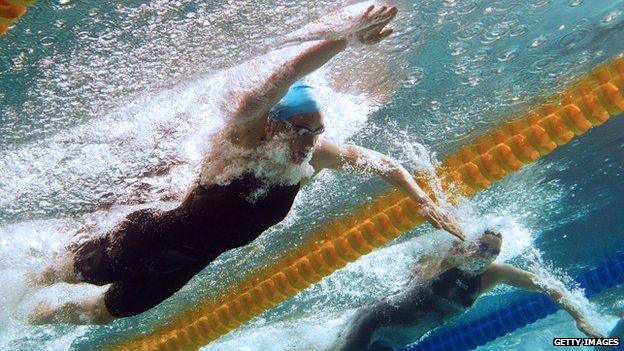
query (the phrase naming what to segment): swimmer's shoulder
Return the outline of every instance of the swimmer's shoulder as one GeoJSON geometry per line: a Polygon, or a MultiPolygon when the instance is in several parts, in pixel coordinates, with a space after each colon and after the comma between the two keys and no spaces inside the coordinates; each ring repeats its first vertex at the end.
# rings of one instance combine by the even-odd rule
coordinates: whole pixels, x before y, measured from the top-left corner
{"type": "Polygon", "coordinates": [[[314,147],[311,164],[317,173],[324,169],[334,169],[339,168],[340,164],[345,152],[344,147],[342,144],[335,142],[326,138],[320,137],[314,147]]]}
{"type": "Polygon", "coordinates": [[[213,144],[225,141],[237,146],[245,148],[256,148],[261,144],[266,124],[266,120],[260,120],[246,121],[241,119],[229,118],[225,122],[221,130],[216,137],[216,139],[213,144]]]}

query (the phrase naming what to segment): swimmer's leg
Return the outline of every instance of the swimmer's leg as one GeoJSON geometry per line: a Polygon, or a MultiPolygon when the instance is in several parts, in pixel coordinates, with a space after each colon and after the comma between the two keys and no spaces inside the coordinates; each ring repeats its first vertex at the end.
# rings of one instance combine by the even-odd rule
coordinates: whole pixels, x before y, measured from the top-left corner
{"type": "Polygon", "coordinates": [[[71,283],[87,283],[101,286],[125,280],[145,270],[160,253],[166,245],[167,241],[163,232],[175,232],[178,222],[175,211],[166,212],[150,209],[141,209],[130,214],[112,230],[104,235],[79,243],[76,247],[67,250],[65,255],[38,274],[30,278],[35,285],[49,285],[60,282],[71,283]]]}
{"type": "Polygon", "coordinates": [[[114,283],[108,288],[106,292],[94,299],[87,299],[66,303],[58,307],[52,307],[46,304],[39,305],[29,319],[32,324],[40,324],[63,323],[83,325],[84,324],[106,324],[117,318],[129,317],[134,316],[149,310],[173,295],[179,290],[196,274],[206,265],[202,263],[197,265],[185,267],[166,273],[154,273],[144,272],[126,280],[114,283]]]}
{"type": "Polygon", "coordinates": [[[63,282],[73,284],[85,282],[96,285],[106,285],[118,280],[117,274],[120,270],[114,260],[110,258],[111,246],[110,234],[104,236],[93,238],[80,244],[75,248],[66,250],[65,253],[56,259],[48,266],[41,271],[30,275],[31,284],[38,286],[45,286],[63,282]]]}
{"type": "Polygon", "coordinates": [[[72,253],[66,252],[64,255],[56,259],[42,270],[29,273],[28,278],[30,284],[36,286],[48,286],[53,284],[62,282],[67,283],[74,284],[82,282],[80,275],[75,272],[73,263],[74,259],[72,253]]]}
{"type": "Polygon", "coordinates": [[[128,280],[112,284],[105,294],[104,301],[109,312],[114,316],[119,318],[135,316],[151,309],[158,305],[176,293],[206,265],[202,265],[185,267],[166,273],[152,273],[146,272],[128,280]]]}
{"type": "Polygon", "coordinates": [[[109,312],[104,301],[104,294],[97,297],[85,299],[74,302],[68,302],[56,307],[52,307],[46,303],[42,303],[38,305],[33,313],[29,318],[29,322],[36,325],[61,323],[81,325],[96,324],[105,324],[109,323],[115,319],[109,312]]]}
{"type": "Polygon", "coordinates": [[[389,305],[385,300],[372,306],[366,307],[358,310],[346,329],[341,334],[338,341],[332,346],[331,350],[336,351],[360,351],[365,350],[371,345],[373,335],[376,330],[385,325],[389,324],[392,315],[396,307],[389,305]]]}

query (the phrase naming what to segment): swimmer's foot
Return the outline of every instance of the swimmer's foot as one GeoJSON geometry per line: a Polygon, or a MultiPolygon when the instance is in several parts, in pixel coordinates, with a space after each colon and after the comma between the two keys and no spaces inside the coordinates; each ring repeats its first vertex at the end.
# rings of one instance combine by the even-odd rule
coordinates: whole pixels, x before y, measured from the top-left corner
{"type": "Polygon", "coordinates": [[[56,283],[57,282],[56,276],[53,269],[50,267],[41,272],[31,272],[33,271],[27,273],[27,280],[30,285],[35,287],[48,286],[56,283]]]}
{"type": "Polygon", "coordinates": [[[49,324],[54,323],[54,309],[44,302],[41,302],[36,305],[28,319],[29,324],[38,325],[49,324]]]}
{"type": "Polygon", "coordinates": [[[62,323],[65,324],[86,325],[99,324],[107,324],[115,319],[108,311],[104,303],[103,298],[99,297],[94,299],[85,299],[74,302],[65,303],[57,307],[52,306],[46,302],[41,302],[37,304],[32,313],[28,318],[28,322],[33,325],[56,324],[62,323]]]}
{"type": "Polygon", "coordinates": [[[73,271],[73,262],[68,258],[63,258],[57,260],[50,265],[46,267],[41,271],[31,272],[27,273],[27,281],[33,286],[47,286],[62,282],[71,284],[80,283],[80,280],[73,271]]]}

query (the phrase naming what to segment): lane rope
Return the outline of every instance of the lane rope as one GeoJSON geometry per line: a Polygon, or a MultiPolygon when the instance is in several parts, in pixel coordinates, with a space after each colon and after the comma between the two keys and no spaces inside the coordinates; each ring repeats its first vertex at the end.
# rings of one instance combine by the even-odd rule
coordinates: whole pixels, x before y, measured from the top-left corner
{"type": "Polygon", "coordinates": [[[26,13],[27,7],[31,5],[35,0],[0,0],[0,36],[4,35],[12,24],[26,13]]]}

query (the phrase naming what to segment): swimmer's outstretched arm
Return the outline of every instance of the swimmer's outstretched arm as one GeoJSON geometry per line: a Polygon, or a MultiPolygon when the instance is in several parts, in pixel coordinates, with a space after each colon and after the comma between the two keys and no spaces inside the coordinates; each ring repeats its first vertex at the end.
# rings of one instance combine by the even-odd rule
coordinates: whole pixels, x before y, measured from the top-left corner
{"type": "Polygon", "coordinates": [[[529,291],[537,291],[545,293],[555,302],[568,312],[575,321],[579,330],[590,337],[605,337],[590,325],[586,317],[582,312],[562,289],[558,287],[541,283],[538,276],[530,272],[519,269],[507,264],[491,264],[484,272],[481,279],[481,294],[494,288],[497,284],[505,284],[529,291]]]}
{"type": "MultiPolygon", "coordinates": [[[[235,117],[247,124],[246,130],[252,134],[262,132],[270,109],[283,97],[294,82],[321,67],[336,55],[346,48],[348,40],[344,37],[342,38],[325,39],[306,47],[283,63],[262,82],[245,93],[240,99],[240,103],[235,112],[235,117]]],[[[385,27],[394,17],[398,10],[394,7],[378,6],[370,5],[357,19],[360,29],[354,35],[357,40],[364,44],[373,44],[382,40],[392,33],[391,29],[385,27]]]]}
{"type": "Polygon", "coordinates": [[[341,145],[322,138],[315,148],[311,163],[316,172],[326,168],[344,170],[354,170],[379,174],[389,183],[400,189],[421,207],[421,215],[437,228],[441,228],[462,240],[466,238],[454,219],[437,206],[418,185],[406,169],[398,162],[388,156],[375,151],[354,145],[341,145]]]}
{"type": "Polygon", "coordinates": [[[337,39],[335,40],[324,40],[309,46],[303,51],[290,58],[282,64],[262,82],[257,86],[246,92],[242,99],[236,114],[242,119],[248,120],[253,120],[265,117],[271,108],[285,95],[289,88],[294,82],[319,68],[327,62],[333,57],[345,49],[347,44],[347,39],[337,39]]]}
{"type": "MultiPolygon", "coordinates": [[[[363,11],[372,11],[374,7],[370,0],[348,6],[326,15],[321,18],[307,24],[299,29],[287,34],[267,41],[271,46],[282,46],[288,44],[295,44],[308,41],[328,39],[335,39],[349,37],[371,25],[371,21],[364,22],[360,20],[363,11]]],[[[376,17],[379,23],[383,22],[384,17],[376,17]]],[[[379,6],[378,10],[384,10],[384,6],[379,6]]],[[[396,8],[390,10],[396,13],[396,8]]]]}

